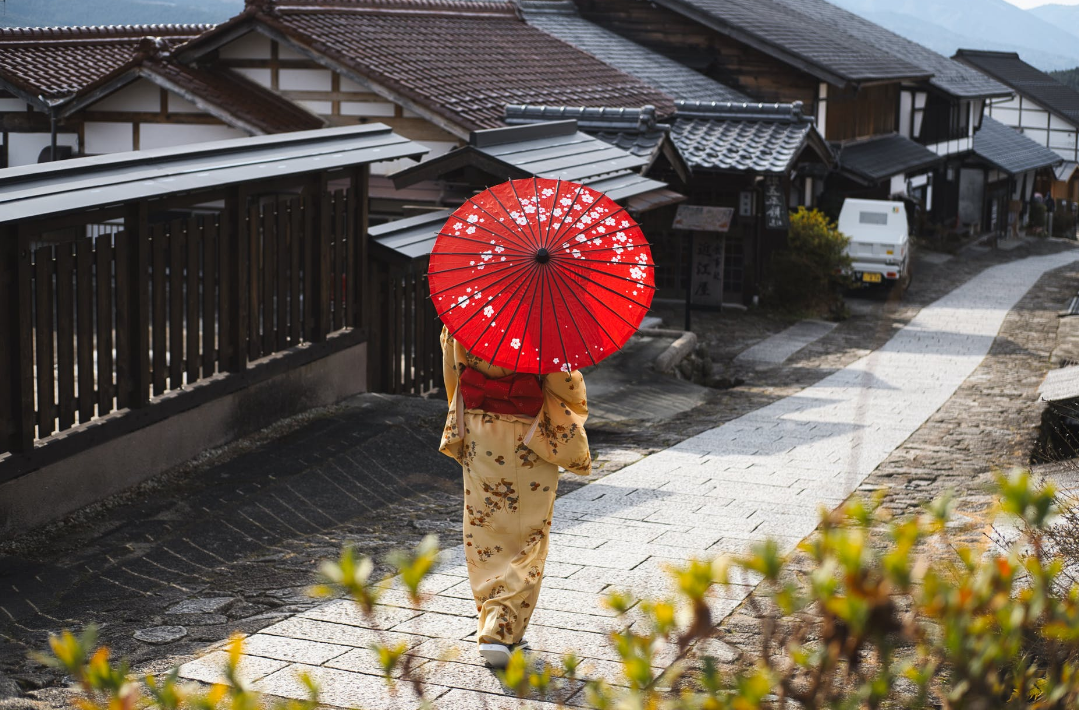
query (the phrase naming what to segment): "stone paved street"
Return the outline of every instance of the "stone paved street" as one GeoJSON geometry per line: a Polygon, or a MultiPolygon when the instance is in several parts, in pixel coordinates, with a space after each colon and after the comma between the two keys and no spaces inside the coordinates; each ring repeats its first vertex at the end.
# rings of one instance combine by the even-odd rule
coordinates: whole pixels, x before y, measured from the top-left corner
{"type": "MultiPolygon", "coordinates": [[[[604,589],[613,586],[652,596],[665,592],[664,563],[740,549],[750,541],[773,536],[788,550],[815,529],[818,505],[836,506],[949,400],[987,355],[1007,314],[1045,272],[1079,261],[1078,252],[1068,251],[991,267],[918,313],[883,346],[799,392],[681,442],[558,498],[547,579],[528,637],[534,650],[553,655],[572,649],[586,659],[585,672],[615,680],[612,663],[616,658],[604,635],[613,622],[600,603],[604,589]]],[[[502,692],[489,672],[481,669],[469,647],[473,628],[463,556],[458,546],[430,582],[431,604],[418,610],[399,595],[387,600],[381,632],[375,630],[347,604],[334,600],[272,625],[252,636],[244,670],[256,688],[285,697],[304,697],[295,673],[306,670],[334,693],[326,702],[375,708],[413,707],[416,701],[403,691],[392,697],[372,677],[374,658],[366,647],[379,634],[405,642],[423,662],[421,668],[439,707],[480,707],[502,692]],[[460,653],[446,661],[447,648],[460,653]]],[[[752,591],[752,579],[712,599],[714,616],[725,617],[752,591]]],[[[217,651],[184,666],[181,673],[192,679],[213,680],[220,657],[217,651]]],[[[560,687],[561,699],[573,700],[577,687],[560,687]]]]}
{"type": "MultiPolygon", "coordinates": [[[[1042,271],[1073,259],[1073,244],[1031,239],[1009,253],[972,249],[950,260],[920,260],[918,278],[901,302],[870,294],[850,299],[853,316],[775,366],[739,365],[735,356],[796,324],[775,312],[700,314],[694,323],[720,374],[747,380],[733,389],[710,389],[656,375],[647,365],[664,343],[641,342],[588,375],[595,417],[588,427],[597,469],[592,477],[563,476],[547,581],[530,639],[540,654],[552,659],[571,647],[587,658],[587,672],[615,680],[619,669],[602,633],[616,623],[597,603],[609,585],[655,594],[662,591],[664,561],[741,549],[749,539],[775,532],[788,547],[813,528],[816,500],[832,505],[842,499],[884,455],[860,490],[886,490],[888,505],[905,511],[948,487],[977,485],[991,465],[1024,464],[1041,410],[1032,396],[1046,369],[1057,327],[1056,310],[1075,289],[1076,267],[1049,273],[1003,318],[1042,271]],[[911,367],[911,361],[944,363],[945,368],[911,367]],[[928,397],[947,403],[932,412],[928,397]]],[[[347,543],[379,559],[387,549],[413,544],[430,531],[452,546],[460,537],[459,468],[433,449],[445,411],[439,392],[428,399],[368,396],[289,420],[33,535],[0,543],[0,699],[13,680],[39,708],[63,706],[69,697],[63,678],[26,660],[26,652],[43,648],[48,634],[96,621],[105,642],[142,672],[160,672],[181,663],[192,678],[214,680],[222,657],[216,647],[234,630],[250,634],[243,675],[268,691],[293,696],[297,667],[321,676],[327,703],[408,706],[407,696],[388,701],[366,646],[375,633],[342,601],[319,606],[304,594],[317,564],[347,543]]],[[[408,641],[424,676],[442,692],[438,707],[520,707],[501,693],[493,674],[479,666],[470,641],[472,606],[457,552],[430,583],[431,600],[418,610],[397,590],[389,595],[381,623],[392,637],[408,641]],[[456,651],[454,663],[438,662],[456,651]]],[[[738,605],[753,587],[742,585],[717,591],[712,610],[720,617],[735,609],[722,626],[724,637],[742,649],[753,649],[755,624],[738,605]]],[[[558,696],[578,701],[576,686],[561,686],[558,696]]],[[[657,309],[673,325],[681,314],[657,309]]]]}

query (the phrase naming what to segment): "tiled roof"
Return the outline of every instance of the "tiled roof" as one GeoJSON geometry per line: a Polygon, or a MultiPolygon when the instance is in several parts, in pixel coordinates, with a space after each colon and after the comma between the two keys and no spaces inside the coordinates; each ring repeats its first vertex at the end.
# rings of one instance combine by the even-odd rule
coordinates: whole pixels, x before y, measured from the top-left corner
{"type": "Polygon", "coordinates": [[[997,52],[960,49],[956,55],[956,59],[974,66],[1003,83],[1020,94],[1031,99],[1074,125],[1079,126],[1079,92],[1023,61],[1018,54],[1011,52],[997,52]]]}
{"type": "MultiPolygon", "coordinates": [[[[649,162],[579,131],[574,120],[566,120],[527,125],[523,125],[472,132],[468,145],[401,171],[391,176],[398,187],[405,187],[424,180],[433,179],[465,167],[474,167],[501,180],[536,176],[582,183],[607,194],[614,200],[623,201],[651,192],[666,191],[666,184],[644,177],[637,172],[649,162]]],[[[685,199],[672,192],[674,202],[685,199]]]]}
{"type": "MultiPolygon", "coordinates": [[[[295,3],[291,0],[258,13],[251,9],[243,17],[254,17],[328,59],[428,114],[434,114],[465,131],[502,125],[503,108],[506,104],[531,102],[555,105],[608,106],[654,105],[663,117],[673,114],[673,103],[667,95],[522,21],[511,3],[440,0],[324,0],[295,3]]],[[[234,24],[230,21],[219,30],[229,32],[234,24]]]]}
{"type": "Polygon", "coordinates": [[[991,164],[1004,171],[1013,175],[1039,168],[1054,166],[1063,162],[1062,158],[1055,152],[1013,129],[986,115],[974,137],[974,153],[991,164]]]}
{"type": "Polygon", "coordinates": [[[1079,169],[1079,163],[1070,161],[1066,161],[1055,167],[1056,180],[1065,182],[1069,181],[1077,169],[1079,169]]]}
{"type": "Polygon", "coordinates": [[[673,141],[693,170],[782,174],[790,169],[809,142],[813,142],[825,161],[831,160],[831,152],[810,121],[801,114],[801,104],[740,104],[708,102],[677,102],[678,115],[672,130],[673,141]]]}
{"type": "Polygon", "coordinates": [[[83,90],[87,86],[125,65],[135,57],[143,37],[160,37],[168,47],[185,42],[209,29],[209,25],[138,25],[110,27],[18,28],[0,29],[0,79],[22,94],[35,98],[41,96],[48,100],[59,100],[83,90]]]}
{"type": "Polygon", "coordinates": [[[1006,87],[975,69],[955,61],[928,48],[890,31],[879,25],[825,0],[773,0],[804,16],[811,17],[831,28],[833,35],[847,35],[933,75],[930,84],[956,97],[967,98],[1006,95],[1011,93],[1006,87]]]}
{"type": "Polygon", "coordinates": [[[325,126],[325,121],[294,103],[242,76],[227,70],[207,70],[170,61],[153,60],[146,62],[141,73],[170,84],[197,103],[203,102],[210,112],[233,126],[243,128],[255,133],[279,133],[317,129],[325,126]]]}
{"type": "Polygon", "coordinates": [[[838,157],[840,169],[852,173],[856,176],[874,183],[902,174],[930,167],[940,162],[942,158],[923,146],[901,135],[892,134],[846,144],[839,148],[838,157]]]}
{"type": "Polygon", "coordinates": [[[516,0],[527,22],[616,68],[677,99],[689,99],[713,101],[749,101],[745,95],[679,63],[580,17],[572,0],[516,0]]]}
{"type": "Polygon", "coordinates": [[[505,109],[505,121],[507,125],[521,125],[570,119],[576,120],[579,129],[605,142],[635,155],[651,159],[667,137],[670,127],[657,123],[654,107],[648,106],[640,109],[593,107],[560,107],[529,105],[508,105],[505,109]]]}
{"type": "Polygon", "coordinates": [[[843,30],[818,12],[817,3],[824,0],[807,0],[806,5],[780,0],[653,0],[659,4],[747,44],[779,57],[786,62],[833,84],[878,80],[927,78],[932,72],[843,30]]]}

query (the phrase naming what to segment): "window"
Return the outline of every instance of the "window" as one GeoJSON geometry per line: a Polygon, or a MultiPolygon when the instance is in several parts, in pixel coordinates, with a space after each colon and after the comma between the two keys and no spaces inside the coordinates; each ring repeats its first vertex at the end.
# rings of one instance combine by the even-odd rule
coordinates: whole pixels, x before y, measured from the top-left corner
{"type": "Polygon", "coordinates": [[[888,222],[888,213],[866,212],[860,212],[860,224],[879,225],[886,226],[888,222]]]}

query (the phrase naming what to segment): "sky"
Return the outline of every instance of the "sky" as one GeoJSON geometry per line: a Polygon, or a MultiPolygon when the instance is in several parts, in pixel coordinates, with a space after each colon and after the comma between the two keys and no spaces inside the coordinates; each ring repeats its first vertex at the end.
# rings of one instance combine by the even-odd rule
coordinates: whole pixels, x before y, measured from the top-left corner
{"type": "Polygon", "coordinates": [[[1006,0],[1012,4],[1025,9],[1047,4],[1079,5],[1079,0],[1051,0],[1047,3],[1046,0],[1006,0]]]}

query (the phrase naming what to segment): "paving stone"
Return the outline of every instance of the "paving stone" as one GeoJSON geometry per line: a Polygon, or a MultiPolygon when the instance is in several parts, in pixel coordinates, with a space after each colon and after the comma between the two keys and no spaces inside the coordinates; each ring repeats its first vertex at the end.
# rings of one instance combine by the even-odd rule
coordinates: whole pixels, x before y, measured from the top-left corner
{"type": "Polygon", "coordinates": [[[237,597],[215,597],[211,598],[192,599],[181,602],[172,606],[166,610],[166,614],[216,614],[226,609],[236,601],[237,597]]]}
{"type": "Polygon", "coordinates": [[[567,547],[558,547],[553,545],[549,548],[548,557],[549,561],[578,565],[591,568],[606,567],[621,569],[632,569],[648,558],[649,554],[624,550],[617,551],[613,550],[594,549],[567,547]]]}
{"type": "Polygon", "coordinates": [[[188,635],[188,629],[183,626],[160,626],[137,630],[133,635],[134,638],[145,643],[154,644],[164,644],[173,642],[183,638],[188,635]]]}
{"type": "Polygon", "coordinates": [[[390,643],[405,642],[411,646],[423,640],[417,636],[391,631],[381,631],[297,617],[293,617],[263,629],[259,632],[264,634],[365,648],[374,643],[386,642],[390,643]]]}
{"type": "Polygon", "coordinates": [[[320,665],[344,654],[351,650],[349,646],[257,633],[246,637],[243,642],[243,651],[245,655],[256,656],[290,662],[320,665]]]}
{"type": "Polygon", "coordinates": [[[436,710],[527,710],[531,708],[535,710],[560,710],[561,706],[556,703],[549,703],[532,700],[524,701],[503,695],[483,694],[457,689],[452,689],[433,703],[436,710]]]}
{"type": "MultiPolygon", "coordinates": [[[[180,677],[212,684],[226,682],[224,671],[228,662],[228,653],[223,651],[214,651],[182,665],[179,670],[180,677]]],[[[239,679],[245,683],[252,683],[289,665],[285,661],[251,655],[244,655],[241,659],[237,669],[239,679]]]]}
{"type": "MultiPolygon", "coordinates": [[[[257,681],[252,687],[259,692],[284,698],[308,699],[307,687],[300,681],[300,673],[306,673],[320,688],[320,703],[345,708],[363,708],[367,710],[416,710],[422,702],[416,695],[411,686],[405,683],[396,683],[392,694],[386,681],[379,676],[301,664],[291,664],[257,681]]],[[[445,688],[433,685],[430,689],[435,699],[445,693],[445,688]]]]}
{"type": "Polygon", "coordinates": [[[333,623],[375,629],[389,629],[405,621],[419,616],[421,612],[411,609],[396,607],[389,607],[379,608],[377,614],[367,615],[356,602],[350,599],[337,599],[325,603],[300,615],[300,618],[311,619],[333,623]]]}
{"type": "MultiPolygon", "coordinates": [[[[328,668],[370,675],[381,675],[382,671],[377,652],[370,648],[353,648],[338,656],[322,664],[328,668]]],[[[428,661],[418,658],[413,661],[409,670],[415,670],[428,661]]],[[[392,676],[397,678],[402,677],[404,670],[403,664],[394,669],[392,676]]]]}
{"type": "Polygon", "coordinates": [[[381,607],[399,607],[418,611],[428,611],[459,616],[476,617],[475,602],[469,597],[463,598],[440,595],[427,595],[421,598],[418,602],[413,600],[409,594],[394,590],[390,590],[380,595],[377,614],[382,614],[381,607]]]}
{"type": "Polygon", "coordinates": [[[476,632],[476,620],[471,618],[426,612],[418,616],[393,627],[393,632],[430,636],[463,638],[476,632]]]}

